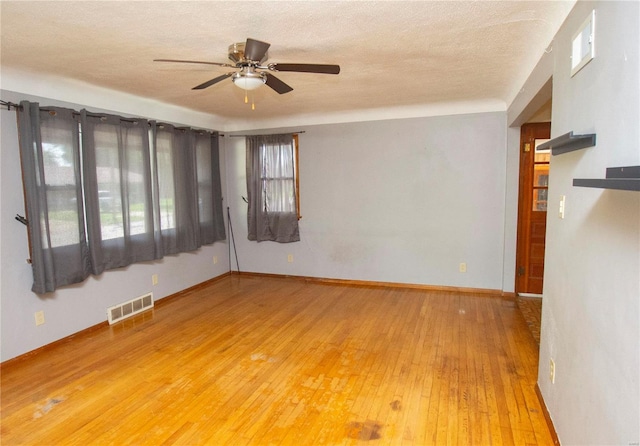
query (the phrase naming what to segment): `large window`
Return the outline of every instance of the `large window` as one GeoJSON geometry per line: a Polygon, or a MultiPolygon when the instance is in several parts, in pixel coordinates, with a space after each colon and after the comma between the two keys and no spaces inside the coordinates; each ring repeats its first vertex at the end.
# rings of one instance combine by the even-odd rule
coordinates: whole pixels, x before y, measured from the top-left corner
{"type": "Polygon", "coordinates": [[[126,119],[117,116],[58,108],[41,109],[37,104],[22,102],[19,112],[20,146],[31,243],[34,278],[33,290],[39,293],[53,291],[59,286],[82,281],[89,275],[138,262],[161,258],[165,254],[189,251],[225,238],[219,170],[217,135],[207,132],[156,124],[143,119],[126,119]]]}

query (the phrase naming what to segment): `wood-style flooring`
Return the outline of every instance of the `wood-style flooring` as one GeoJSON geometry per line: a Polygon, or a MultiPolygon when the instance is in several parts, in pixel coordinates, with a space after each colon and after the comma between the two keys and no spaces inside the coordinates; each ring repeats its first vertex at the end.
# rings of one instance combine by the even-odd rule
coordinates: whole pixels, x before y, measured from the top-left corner
{"type": "Polygon", "coordinates": [[[146,313],[113,326],[96,329],[2,366],[1,445],[278,445],[404,444],[409,445],[547,445],[554,444],[535,390],[538,347],[514,301],[493,297],[409,289],[324,284],[295,279],[231,275],[184,293],[146,313]]]}
{"type": "Polygon", "coordinates": [[[524,317],[525,321],[538,345],[540,344],[541,317],[542,303],[542,298],[518,296],[517,299],[517,304],[524,317]]]}

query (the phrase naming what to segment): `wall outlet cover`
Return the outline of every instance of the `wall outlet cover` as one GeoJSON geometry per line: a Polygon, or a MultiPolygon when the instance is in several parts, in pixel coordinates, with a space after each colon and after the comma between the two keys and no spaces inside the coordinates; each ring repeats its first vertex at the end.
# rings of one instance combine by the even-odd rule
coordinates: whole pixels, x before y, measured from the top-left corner
{"type": "Polygon", "coordinates": [[[35,313],[35,322],[36,326],[38,326],[44,324],[45,322],[44,312],[43,311],[39,311],[35,313]]]}

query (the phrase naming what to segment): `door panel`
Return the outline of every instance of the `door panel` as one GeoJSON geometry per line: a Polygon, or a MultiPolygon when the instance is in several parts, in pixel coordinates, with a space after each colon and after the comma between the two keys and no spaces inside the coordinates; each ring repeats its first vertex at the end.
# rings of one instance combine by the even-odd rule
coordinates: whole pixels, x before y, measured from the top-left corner
{"type": "Polygon", "coordinates": [[[516,293],[522,293],[541,294],[543,289],[544,261],[546,227],[547,195],[550,153],[536,149],[539,144],[550,138],[550,123],[532,123],[523,125],[521,129],[519,202],[518,213],[518,234],[516,260],[516,293]]]}

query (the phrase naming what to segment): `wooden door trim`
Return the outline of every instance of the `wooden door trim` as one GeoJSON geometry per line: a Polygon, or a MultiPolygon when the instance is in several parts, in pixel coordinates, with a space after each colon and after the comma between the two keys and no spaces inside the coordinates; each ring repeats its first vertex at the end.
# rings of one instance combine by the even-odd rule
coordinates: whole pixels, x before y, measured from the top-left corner
{"type": "Polygon", "coordinates": [[[525,164],[533,165],[533,158],[536,134],[542,132],[550,133],[551,122],[545,122],[541,123],[531,123],[523,124],[521,128],[519,150],[520,157],[519,168],[518,211],[517,228],[516,254],[515,277],[515,292],[527,292],[525,288],[530,266],[530,227],[529,223],[532,216],[532,195],[530,192],[533,186],[533,168],[525,169],[525,164]],[[527,143],[529,147],[527,151],[526,147],[527,143]]]}

